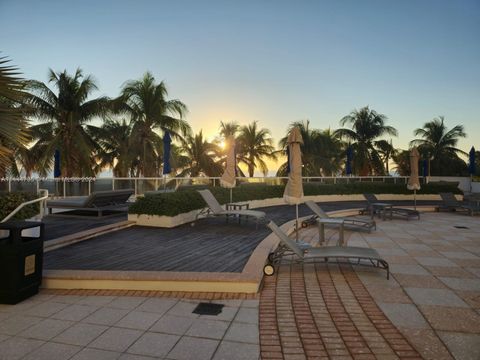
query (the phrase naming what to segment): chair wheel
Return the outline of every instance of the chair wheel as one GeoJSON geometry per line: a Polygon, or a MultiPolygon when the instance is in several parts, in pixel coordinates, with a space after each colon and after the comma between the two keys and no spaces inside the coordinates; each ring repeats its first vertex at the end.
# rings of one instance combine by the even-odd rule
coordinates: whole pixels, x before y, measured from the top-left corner
{"type": "Polygon", "coordinates": [[[275,273],[275,269],[273,265],[269,264],[267,264],[266,266],[265,264],[263,271],[266,276],[270,276],[274,274],[275,273]]]}

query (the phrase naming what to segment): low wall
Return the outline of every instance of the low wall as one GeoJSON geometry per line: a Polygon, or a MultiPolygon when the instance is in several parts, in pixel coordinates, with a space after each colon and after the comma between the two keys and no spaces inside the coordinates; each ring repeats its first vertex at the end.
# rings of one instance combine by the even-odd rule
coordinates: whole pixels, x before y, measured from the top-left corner
{"type": "MultiPolygon", "coordinates": [[[[168,216],[137,214],[128,214],[128,220],[136,222],[137,225],[167,228],[170,228],[182,225],[188,223],[194,223],[196,215],[202,210],[194,210],[187,213],[180,214],[172,217],[168,216]]],[[[350,201],[366,201],[362,194],[356,194],[354,195],[325,195],[305,196],[304,201],[312,200],[316,202],[327,202],[350,201]]],[[[272,199],[256,200],[249,201],[250,209],[260,208],[274,206],[284,205],[286,204],[283,198],[270,198],[272,199]]],[[[377,197],[380,201],[405,200],[414,200],[413,192],[412,195],[396,194],[385,194],[377,195],[377,197]]],[[[439,196],[435,194],[421,194],[416,196],[416,200],[440,200],[439,196]]]]}

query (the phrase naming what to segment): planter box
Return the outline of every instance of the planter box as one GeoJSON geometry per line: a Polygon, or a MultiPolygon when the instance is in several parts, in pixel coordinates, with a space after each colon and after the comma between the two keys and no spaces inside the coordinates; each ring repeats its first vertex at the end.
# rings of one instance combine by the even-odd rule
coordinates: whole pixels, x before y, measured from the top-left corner
{"type": "Polygon", "coordinates": [[[195,221],[195,217],[201,210],[194,210],[187,213],[179,214],[173,217],[169,216],[138,214],[128,214],[128,221],[135,221],[137,225],[167,228],[172,228],[183,224],[188,223],[195,221]]]}
{"type": "MultiPolygon", "coordinates": [[[[195,216],[202,210],[198,209],[171,217],[170,216],[138,214],[128,214],[128,221],[135,221],[137,225],[167,228],[170,228],[195,221],[195,216]]],[[[352,195],[325,195],[305,196],[303,201],[311,200],[318,202],[347,201],[365,201],[363,195],[359,194],[352,195]]],[[[286,204],[283,198],[270,198],[272,199],[256,200],[249,201],[250,209],[260,208],[265,207],[285,205],[286,204]]],[[[413,201],[413,191],[411,195],[397,194],[385,194],[377,195],[378,199],[382,201],[395,200],[409,200],[413,201]]],[[[433,194],[426,194],[418,195],[417,193],[416,200],[440,200],[439,195],[433,194]]]]}

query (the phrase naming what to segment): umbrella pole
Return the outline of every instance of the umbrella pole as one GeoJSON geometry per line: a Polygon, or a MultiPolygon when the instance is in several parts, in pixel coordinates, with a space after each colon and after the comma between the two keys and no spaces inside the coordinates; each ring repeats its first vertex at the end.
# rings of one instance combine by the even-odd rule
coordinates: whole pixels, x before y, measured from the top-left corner
{"type": "Polygon", "coordinates": [[[296,236],[296,240],[298,243],[298,217],[299,219],[298,212],[298,204],[296,204],[296,224],[295,228],[296,232],[295,230],[296,236]]]}
{"type": "Polygon", "coordinates": [[[416,189],[414,189],[414,210],[416,210],[416,189]]]}

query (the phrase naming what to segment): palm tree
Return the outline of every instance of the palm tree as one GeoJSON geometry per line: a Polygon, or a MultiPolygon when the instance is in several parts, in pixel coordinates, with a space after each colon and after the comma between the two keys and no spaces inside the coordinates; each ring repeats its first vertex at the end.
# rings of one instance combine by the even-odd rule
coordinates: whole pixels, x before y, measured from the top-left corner
{"type": "Polygon", "coordinates": [[[23,90],[24,85],[21,79],[17,77],[18,73],[18,69],[14,66],[8,65],[9,60],[4,57],[0,57],[0,177],[5,176],[7,168],[12,165],[14,161],[13,156],[16,149],[23,149],[28,144],[29,136],[26,128],[27,124],[21,106],[23,102],[25,94],[23,90]]]}
{"type": "Polygon", "coordinates": [[[191,132],[189,124],[182,118],[187,111],[186,105],[178,100],[166,100],[168,94],[166,85],[163,81],[157,84],[154,77],[151,73],[147,72],[142,79],[138,80],[128,81],[123,87],[117,110],[120,112],[124,112],[131,117],[132,125],[132,148],[133,156],[138,160],[138,171],[137,175],[150,176],[158,175],[159,170],[157,165],[159,158],[158,145],[162,141],[156,130],[169,131],[173,138],[181,140],[184,134],[188,136],[191,132]]]}
{"type": "Polygon", "coordinates": [[[384,140],[380,140],[375,142],[375,146],[383,162],[384,162],[385,170],[386,175],[389,175],[389,162],[391,158],[395,155],[396,151],[397,150],[393,147],[392,140],[388,141],[384,140]]]}
{"type": "Polygon", "coordinates": [[[359,110],[355,110],[340,120],[341,127],[351,123],[352,129],[342,128],[335,131],[335,135],[353,142],[351,144],[354,154],[353,166],[354,172],[359,174],[360,176],[364,176],[375,173],[378,174],[384,174],[384,168],[382,159],[378,151],[375,146],[377,139],[385,135],[397,136],[397,130],[393,127],[385,125],[387,118],[385,115],[377,113],[375,110],[370,110],[368,106],[359,110]]]}
{"type": "Polygon", "coordinates": [[[247,165],[249,177],[253,177],[255,168],[259,168],[265,176],[268,172],[268,168],[263,158],[267,158],[273,160],[277,160],[277,155],[273,146],[273,142],[269,130],[264,128],[258,130],[257,121],[255,121],[250,124],[243,126],[240,129],[238,138],[237,151],[239,162],[242,162],[247,165]]]}
{"type": "Polygon", "coordinates": [[[394,168],[400,176],[408,176],[410,173],[410,151],[408,150],[404,150],[398,149],[392,156],[392,158],[396,165],[394,168]]]}
{"type": "Polygon", "coordinates": [[[66,71],[57,73],[50,69],[48,78],[48,82],[53,84],[59,93],[54,92],[44,83],[34,80],[27,82],[31,93],[27,97],[33,116],[42,123],[30,127],[35,144],[33,148],[37,150],[42,149],[42,163],[47,164],[52,162],[55,149],[59,150],[61,154],[61,162],[62,176],[94,176],[96,165],[95,159],[92,155],[98,151],[98,146],[92,136],[99,128],[87,124],[96,117],[102,118],[108,113],[110,105],[110,98],[104,97],[88,100],[90,94],[99,88],[91,76],[84,77],[81,69],[77,69],[73,76],[69,75],[66,71]]]}
{"type": "Polygon", "coordinates": [[[225,140],[228,136],[232,136],[236,137],[240,127],[237,123],[233,121],[231,122],[225,122],[221,121],[220,124],[220,136],[222,136],[225,140]]]}
{"type": "Polygon", "coordinates": [[[188,160],[188,164],[180,174],[180,176],[185,176],[189,175],[192,177],[203,175],[211,177],[216,177],[221,175],[222,171],[222,166],[214,160],[219,156],[220,150],[216,144],[208,142],[203,136],[202,131],[197,134],[193,135],[188,135],[183,142],[183,146],[181,148],[188,160]]]}
{"type": "Polygon", "coordinates": [[[411,146],[417,146],[423,157],[431,159],[430,164],[430,173],[433,175],[447,175],[460,174],[466,171],[466,165],[464,161],[459,158],[458,154],[467,155],[465,152],[456,147],[460,138],[466,137],[463,125],[457,125],[449,130],[444,123],[444,117],[440,116],[424,124],[423,128],[418,128],[414,131],[414,135],[422,138],[413,139],[410,143],[411,146]]]}
{"type": "MultiPolygon", "coordinates": [[[[287,143],[288,135],[293,127],[298,127],[300,131],[304,143],[301,146],[302,155],[303,173],[304,176],[329,176],[335,173],[340,169],[343,149],[343,144],[334,134],[330,129],[324,130],[311,129],[309,120],[291,123],[287,131],[287,135],[279,141],[279,147],[283,149],[287,148],[287,143]]],[[[286,176],[287,164],[286,162],[279,167],[277,174],[279,176],[286,176]]]]}
{"type": "Polygon", "coordinates": [[[114,176],[117,177],[126,177],[130,175],[133,175],[135,167],[134,160],[131,149],[131,137],[132,127],[124,118],[121,122],[107,119],[97,133],[95,134],[95,138],[101,148],[101,152],[97,155],[100,160],[100,166],[103,168],[111,168],[114,176]]]}

